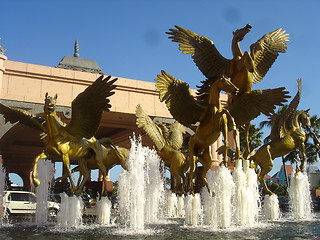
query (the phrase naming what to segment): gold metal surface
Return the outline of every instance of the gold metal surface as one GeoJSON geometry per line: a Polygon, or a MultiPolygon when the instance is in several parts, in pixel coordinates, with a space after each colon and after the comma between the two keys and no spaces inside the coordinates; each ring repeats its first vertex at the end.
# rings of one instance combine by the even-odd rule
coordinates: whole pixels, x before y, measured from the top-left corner
{"type": "Polygon", "coordinates": [[[261,146],[250,159],[254,161],[254,163],[260,166],[261,170],[258,179],[263,186],[266,193],[270,195],[273,194],[268,188],[264,180],[265,175],[271,171],[273,167],[273,159],[283,156],[295,149],[299,148],[302,157],[300,166],[297,171],[304,170],[305,161],[306,159],[305,148],[306,134],[302,128],[309,129],[311,125],[310,121],[309,110],[302,110],[298,111],[297,108],[300,101],[301,91],[301,79],[298,79],[298,92],[292,100],[285,112],[281,114],[274,114],[270,117],[272,125],[270,137],[270,143],[261,146]]]}
{"type": "Polygon", "coordinates": [[[137,104],[136,110],[136,114],[137,118],[136,122],[138,127],[143,129],[152,140],[156,146],[158,151],[157,152],[160,157],[164,162],[170,166],[169,169],[174,181],[172,189],[176,193],[183,194],[185,189],[186,177],[185,173],[188,168],[184,154],[180,150],[183,144],[183,135],[186,131],[184,126],[177,122],[173,123],[168,127],[164,124],[154,122],[143,110],[141,106],[137,104]]]}
{"type": "Polygon", "coordinates": [[[100,76],[94,83],[89,86],[72,101],[72,117],[68,124],[63,123],[57,115],[55,111],[57,96],[51,97],[46,94],[44,108],[44,118],[34,115],[20,109],[8,107],[4,105],[0,104],[0,111],[4,116],[6,120],[12,123],[18,122],[37,129],[42,132],[41,137],[45,145],[45,149],[40,155],[35,158],[32,176],[34,185],[37,186],[41,183],[37,177],[37,164],[40,159],[50,159],[50,157],[61,157],[68,173],[72,191],[73,193],[76,189],[71,176],[70,163],[70,159],[78,160],[87,156],[89,151],[93,151],[97,163],[100,170],[105,172],[105,167],[103,164],[103,156],[102,145],[93,137],[99,126],[103,111],[108,111],[111,107],[109,97],[114,94],[115,82],[117,78],[111,80],[111,76],[106,77],[100,76]]]}
{"type": "MultiPolygon", "coordinates": [[[[285,52],[287,48],[286,43],[289,39],[288,35],[282,29],[278,29],[267,34],[266,34],[256,42],[250,46],[250,51],[246,51],[243,53],[240,47],[240,43],[251,29],[251,25],[247,24],[244,28],[238,29],[233,32],[233,37],[231,45],[233,57],[232,59],[224,58],[217,49],[213,41],[206,37],[195,33],[176,25],[176,29],[169,29],[169,37],[174,42],[179,42],[179,49],[185,54],[191,54],[192,58],[196,65],[206,78],[210,78],[214,77],[218,74],[222,74],[231,79],[231,81],[239,90],[236,95],[230,92],[230,102],[232,103],[244,94],[247,94],[251,92],[253,83],[260,82],[272,65],[278,56],[280,52],[285,52]]],[[[248,122],[245,123],[247,131],[249,129],[248,122]]],[[[250,151],[248,141],[247,142],[248,153],[250,151]]]]}
{"type": "Polygon", "coordinates": [[[281,88],[274,89],[256,90],[243,94],[238,99],[228,106],[222,107],[220,103],[220,91],[230,92],[236,95],[239,89],[228,79],[221,74],[202,82],[202,87],[197,91],[198,96],[196,100],[190,93],[188,84],[171,76],[164,71],[155,79],[156,83],[156,87],[159,91],[160,97],[160,101],[165,102],[169,111],[176,120],[187,127],[198,122],[199,124],[194,135],[190,138],[189,145],[189,172],[190,176],[189,183],[189,188],[193,191],[194,174],[197,160],[201,162],[203,166],[203,170],[202,179],[208,188],[206,177],[206,173],[210,168],[212,161],[209,148],[219,137],[222,132],[225,147],[224,160],[225,165],[227,161],[226,158],[228,150],[228,142],[227,135],[228,131],[233,131],[234,138],[236,142],[237,159],[241,158],[239,144],[237,140],[237,128],[257,117],[261,112],[269,116],[273,112],[276,105],[282,105],[286,100],[288,92],[281,88]]]}

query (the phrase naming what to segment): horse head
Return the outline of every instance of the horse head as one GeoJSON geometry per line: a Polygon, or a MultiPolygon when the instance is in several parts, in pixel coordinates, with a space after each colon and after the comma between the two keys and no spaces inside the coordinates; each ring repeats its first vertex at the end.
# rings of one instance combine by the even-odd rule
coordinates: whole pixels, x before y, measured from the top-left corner
{"type": "Polygon", "coordinates": [[[239,91],[239,88],[234,85],[228,78],[223,75],[216,80],[217,88],[228,93],[233,93],[231,94],[237,95],[239,91]]]}
{"type": "Polygon", "coordinates": [[[299,118],[298,116],[299,122],[303,128],[307,129],[308,131],[311,127],[311,124],[309,110],[311,109],[307,109],[307,110],[296,111],[299,113],[299,118]]]}
{"type": "Polygon", "coordinates": [[[51,113],[55,111],[57,96],[57,95],[56,93],[54,97],[49,96],[47,92],[45,96],[44,112],[47,113],[51,113]]]}
{"type": "Polygon", "coordinates": [[[237,30],[233,32],[234,39],[237,41],[242,41],[246,34],[251,30],[252,26],[249,24],[247,24],[244,28],[238,29],[237,30]]]}

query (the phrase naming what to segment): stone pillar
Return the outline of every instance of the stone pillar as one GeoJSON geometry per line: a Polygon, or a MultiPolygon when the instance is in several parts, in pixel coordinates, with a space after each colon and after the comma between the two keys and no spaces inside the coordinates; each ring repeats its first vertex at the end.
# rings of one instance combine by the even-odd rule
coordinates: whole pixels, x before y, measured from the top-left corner
{"type": "Polygon", "coordinates": [[[98,172],[98,177],[97,181],[99,181],[99,182],[103,181],[103,176],[100,170],[98,172]]]}
{"type": "Polygon", "coordinates": [[[216,152],[219,147],[222,146],[223,142],[222,144],[222,136],[221,134],[215,143],[211,145],[211,150],[212,162],[211,169],[213,170],[217,169],[217,168],[222,161],[222,159],[223,159],[221,155],[220,155],[216,152]]]}
{"type": "MultiPolygon", "coordinates": [[[[233,136],[234,132],[233,131],[229,131],[231,132],[228,132],[228,138],[229,146],[234,148],[235,150],[236,146],[236,142],[234,138],[234,134],[233,136]]],[[[233,161],[232,163],[230,158],[228,161],[228,167],[232,172],[234,168],[234,163],[233,161]]],[[[238,130],[236,130],[237,132],[236,140],[239,142],[240,141],[239,137],[239,133],[238,130]]],[[[236,160],[235,158],[234,160],[236,160]]]]}
{"type": "Polygon", "coordinates": [[[5,66],[4,68],[5,62],[7,59],[7,58],[4,54],[0,53],[0,93],[1,95],[2,89],[3,75],[5,71],[5,66]]]}

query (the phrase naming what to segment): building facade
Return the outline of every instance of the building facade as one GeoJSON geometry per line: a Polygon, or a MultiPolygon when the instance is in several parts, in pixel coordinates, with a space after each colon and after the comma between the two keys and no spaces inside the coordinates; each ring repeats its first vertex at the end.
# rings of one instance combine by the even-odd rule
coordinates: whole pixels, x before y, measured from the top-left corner
{"type": "MultiPolygon", "coordinates": [[[[56,111],[62,120],[67,123],[71,115],[71,103],[73,99],[89,85],[95,81],[102,72],[97,66],[93,60],[85,61],[90,71],[83,71],[81,64],[81,59],[77,56],[64,58],[56,67],[52,67],[14,61],[8,60],[7,56],[0,52],[0,102],[7,106],[20,108],[37,115],[43,114],[43,105],[46,92],[51,96],[58,95],[56,111]],[[70,64],[77,65],[74,69],[70,64]],[[91,70],[96,67],[96,72],[91,70]]],[[[119,77],[116,83],[115,94],[109,98],[112,106],[110,112],[104,112],[99,129],[95,138],[109,137],[116,145],[130,149],[130,137],[134,133],[142,136],[142,141],[144,145],[151,146],[153,145],[150,139],[146,136],[144,132],[136,126],[136,122],[135,111],[137,104],[140,104],[146,113],[151,117],[157,117],[157,120],[161,119],[165,122],[172,122],[173,120],[164,103],[159,102],[159,94],[155,87],[155,83],[124,78],[119,77]]],[[[21,124],[14,124],[6,123],[2,115],[0,115],[0,153],[2,156],[3,165],[6,169],[7,173],[17,173],[23,180],[24,189],[30,189],[31,186],[30,175],[35,157],[43,151],[44,145],[40,139],[38,131],[27,127],[21,124]]],[[[221,156],[216,153],[216,149],[223,144],[221,137],[212,147],[213,166],[219,164],[222,160],[221,156]]],[[[223,101],[226,102],[226,96],[222,95],[223,101]]],[[[193,134],[190,128],[188,134],[193,134]]]]}

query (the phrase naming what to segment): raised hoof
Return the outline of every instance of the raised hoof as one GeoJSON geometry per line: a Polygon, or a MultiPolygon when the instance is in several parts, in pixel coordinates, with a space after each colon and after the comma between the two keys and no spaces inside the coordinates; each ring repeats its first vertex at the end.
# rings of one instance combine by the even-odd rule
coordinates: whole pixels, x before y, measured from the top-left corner
{"type": "Polygon", "coordinates": [[[36,188],[37,187],[40,185],[40,180],[37,178],[33,178],[33,184],[36,188]]]}

